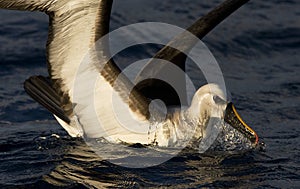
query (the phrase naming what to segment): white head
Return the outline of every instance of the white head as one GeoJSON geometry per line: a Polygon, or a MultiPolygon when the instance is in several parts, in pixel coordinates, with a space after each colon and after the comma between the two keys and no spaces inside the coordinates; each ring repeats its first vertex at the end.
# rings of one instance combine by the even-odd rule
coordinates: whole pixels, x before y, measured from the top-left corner
{"type": "Polygon", "coordinates": [[[199,122],[204,125],[208,121],[210,117],[224,118],[224,115],[228,102],[227,98],[225,94],[227,94],[216,84],[211,84],[213,83],[205,85],[198,89],[193,98],[192,101],[191,105],[188,110],[190,115],[194,120],[199,122]]]}
{"type": "Polygon", "coordinates": [[[257,134],[243,121],[233,105],[229,100],[225,92],[216,84],[207,84],[198,89],[194,96],[192,100],[191,106],[187,110],[189,115],[193,122],[199,124],[200,127],[205,130],[208,122],[212,118],[218,118],[223,120],[242,133],[254,143],[257,144],[258,140],[257,134]]]}

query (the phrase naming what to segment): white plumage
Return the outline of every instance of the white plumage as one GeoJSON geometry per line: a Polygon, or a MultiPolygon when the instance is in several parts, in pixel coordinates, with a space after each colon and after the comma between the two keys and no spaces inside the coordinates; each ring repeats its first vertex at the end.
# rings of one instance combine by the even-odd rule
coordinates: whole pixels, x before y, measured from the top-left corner
{"type": "Polygon", "coordinates": [[[47,60],[49,72],[54,88],[61,98],[61,107],[70,120],[69,124],[55,116],[58,121],[72,137],[86,136],[94,138],[103,137],[112,142],[119,142],[149,144],[156,144],[160,146],[171,146],[194,139],[198,140],[205,136],[205,130],[206,124],[211,117],[223,119],[227,104],[226,96],[216,84],[209,84],[202,87],[195,93],[191,106],[184,109],[176,109],[166,115],[166,119],[149,119],[148,105],[150,101],[136,91],[132,98],[127,98],[126,91],[131,85],[125,77],[121,75],[121,81],[120,86],[113,86],[113,81],[119,76],[119,71],[112,62],[106,61],[108,53],[104,51],[97,54],[97,60],[93,56],[93,50],[95,42],[109,31],[109,18],[112,2],[111,0],[0,0],[0,8],[35,11],[36,10],[44,12],[49,15],[50,20],[47,47],[47,60]],[[108,62],[108,65],[100,70],[96,65],[108,62]],[[222,103],[216,102],[215,97],[221,99],[222,103]],[[91,90],[89,86],[93,86],[95,90],[91,90]]]}

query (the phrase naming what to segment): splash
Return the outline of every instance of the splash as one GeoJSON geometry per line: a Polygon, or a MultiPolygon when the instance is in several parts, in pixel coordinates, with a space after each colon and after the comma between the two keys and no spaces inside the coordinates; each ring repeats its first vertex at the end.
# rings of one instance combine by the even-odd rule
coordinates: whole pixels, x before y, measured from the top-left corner
{"type": "Polygon", "coordinates": [[[238,152],[239,151],[243,151],[248,150],[256,148],[255,147],[252,142],[241,133],[230,125],[224,122],[225,121],[220,121],[219,123],[214,126],[219,130],[218,135],[213,143],[209,148],[208,150],[211,151],[234,151],[238,152]]]}

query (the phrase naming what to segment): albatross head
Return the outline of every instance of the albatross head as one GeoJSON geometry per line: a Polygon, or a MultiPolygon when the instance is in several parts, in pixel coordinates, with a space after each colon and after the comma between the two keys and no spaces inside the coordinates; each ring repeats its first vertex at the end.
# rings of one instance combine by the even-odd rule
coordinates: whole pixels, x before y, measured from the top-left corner
{"type": "Polygon", "coordinates": [[[254,130],[249,127],[241,118],[237,112],[233,104],[227,99],[225,94],[223,90],[216,84],[208,84],[201,87],[195,94],[192,100],[191,105],[188,110],[189,114],[194,122],[199,123],[203,128],[205,130],[208,122],[212,117],[216,118],[220,118],[247,137],[250,141],[256,145],[258,142],[258,137],[254,130]]]}

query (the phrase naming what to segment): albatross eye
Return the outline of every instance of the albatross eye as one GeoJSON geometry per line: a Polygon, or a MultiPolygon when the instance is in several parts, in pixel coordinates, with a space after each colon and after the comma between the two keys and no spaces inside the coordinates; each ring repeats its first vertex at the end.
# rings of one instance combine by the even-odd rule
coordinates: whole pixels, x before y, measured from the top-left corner
{"type": "Polygon", "coordinates": [[[222,105],[223,104],[227,104],[227,102],[217,95],[215,95],[214,94],[213,99],[216,104],[221,104],[222,105]]]}

